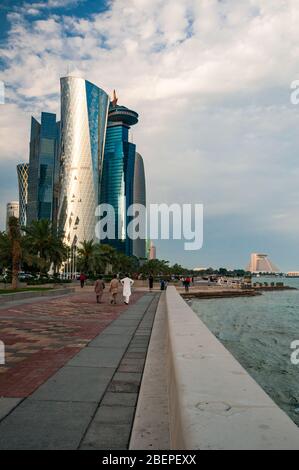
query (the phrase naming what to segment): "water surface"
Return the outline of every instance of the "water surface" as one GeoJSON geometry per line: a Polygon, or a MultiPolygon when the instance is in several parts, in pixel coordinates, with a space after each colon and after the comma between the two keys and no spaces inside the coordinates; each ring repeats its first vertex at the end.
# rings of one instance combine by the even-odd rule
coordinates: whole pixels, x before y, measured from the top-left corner
{"type": "MultiPolygon", "coordinates": [[[[292,364],[290,358],[292,351],[290,345],[293,340],[299,340],[299,290],[265,292],[262,296],[216,299],[194,299],[188,303],[214,334],[235,357],[249,373],[280,407],[299,425],[299,365],[292,364]]],[[[299,279],[283,279],[283,283],[299,288],[299,279]]],[[[260,278],[256,280],[262,282],[281,281],[276,278],[260,278]]]]}

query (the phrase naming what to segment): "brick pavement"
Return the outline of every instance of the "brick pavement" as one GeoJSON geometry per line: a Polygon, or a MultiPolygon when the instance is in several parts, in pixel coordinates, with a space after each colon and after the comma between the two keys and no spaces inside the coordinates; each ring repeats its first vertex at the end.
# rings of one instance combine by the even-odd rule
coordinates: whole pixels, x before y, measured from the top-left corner
{"type": "MultiPolygon", "coordinates": [[[[5,345],[5,365],[0,365],[0,397],[7,397],[22,398],[29,395],[59,369],[123,312],[128,308],[122,301],[121,295],[119,295],[119,304],[115,306],[109,304],[108,292],[104,292],[103,303],[95,304],[95,296],[91,288],[87,287],[75,294],[53,299],[45,299],[12,307],[0,308],[0,339],[5,345]]],[[[132,305],[142,296],[142,292],[134,292],[131,298],[132,305]]]]}
{"type": "MultiPolygon", "coordinates": [[[[67,301],[65,309],[69,315],[65,336],[66,340],[70,340],[71,350],[74,339],[86,340],[86,328],[83,328],[84,339],[78,330],[73,331],[73,322],[80,326],[80,321],[94,325],[92,331],[93,339],[72,358],[25,399],[9,398],[0,398],[0,449],[128,449],[130,436],[151,332],[160,293],[134,293],[133,301],[126,309],[122,306],[115,307],[100,306],[97,313],[88,313],[88,297],[79,296],[59,302],[60,308],[67,301]],[[70,299],[75,308],[81,307],[78,320],[69,305],[70,299]],[[110,321],[108,326],[95,335],[95,327],[102,328],[105,321],[110,321]]],[[[56,309],[53,317],[51,308],[51,314],[45,313],[46,322],[58,318],[56,309]]],[[[62,329],[59,341],[63,340],[62,329]]],[[[49,359],[42,359],[44,365],[49,359]]],[[[56,335],[52,343],[58,341],[56,335]]],[[[46,332],[46,324],[42,330],[46,332]]],[[[95,305],[89,305],[92,310],[95,305]]],[[[59,349],[53,352],[59,354],[59,349]]],[[[49,330],[54,331],[50,325],[49,330]]]]}

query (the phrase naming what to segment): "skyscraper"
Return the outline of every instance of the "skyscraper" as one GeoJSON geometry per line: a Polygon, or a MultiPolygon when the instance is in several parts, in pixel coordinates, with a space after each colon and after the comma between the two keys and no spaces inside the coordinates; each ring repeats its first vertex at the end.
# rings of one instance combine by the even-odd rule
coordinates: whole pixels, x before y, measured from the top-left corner
{"type": "Polygon", "coordinates": [[[19,218],[19,202],[17,201],[12,201],[8,203],[7,202],[6,219],[6,231],[8,231],[8,226],[9,218],[13,216],[17,218],[19,218]]]}
{"type": "Polygon", "coordinates": [[[65,242],[69,245],[76,245],[84,240],[95,239],[95,227],[96,221],[95,210],[99,202],[100,185],[109,101],[108,95],[101,89],[95,85],[81,78],[73,77],[62,77],[61,82],[61,155],[60,190],[58,214],[58,227],[65,232],[65,242]]]}
{"type": "Polygon", "coordinates": [[[31,125],[30,150],[29,162],[28,185],[27,214],[27,224],[29,224],[34,220],[46,219],[51,220],[55,219],[55,212],[57,204],[57,195],[53,189],[58,185],[57,177],[59,164],[58,160],[59,156],[59,129],[60,123],[56,123],[56,114],[42,112],[41,117],[41,124],[32,116],[31,125]]]}
{"type": "Polygon", "coordinates": [[[108,119],[101,186],[101,203],[109,204],[114,207],[115,217],[115,240],[106,239],[102,242],[109,244],[118,250],[130,255],[135,255],[141,257],[145,257],[145,240],[132,240],[126,236],[126,231],[130,218],[126,215],[126,210],[131,204],[136,203],[145,204],[145,181],[142,157],[136,153],[136,146],[129,141],[129,131],[130,127],[138,122],[138,114],[124,106],[118,105],[116,96],[114,91],[113,99],[109,107],[108,119]]]}
{"type": "Polygon", "coordinates": [[[26,225],[26,212],[28,192],[28,180],[29,164],[27,163],[21,163],[17,165],[18,184],[19,192],[19,221],[21,226],[26,225]]]}
{"type": "MultiPolygon", "coordinates": [[[[144,166],[143,160],[141,155],[136,151],[135,160],[134,170],[133,193],[133,204],[140,204],[146,207],[146,184],[144,166]]],[[[133,240],[133,245],[132,254],[139,258],[146,258],[146,238],[138,238],[135,240],[133,240]]]]}

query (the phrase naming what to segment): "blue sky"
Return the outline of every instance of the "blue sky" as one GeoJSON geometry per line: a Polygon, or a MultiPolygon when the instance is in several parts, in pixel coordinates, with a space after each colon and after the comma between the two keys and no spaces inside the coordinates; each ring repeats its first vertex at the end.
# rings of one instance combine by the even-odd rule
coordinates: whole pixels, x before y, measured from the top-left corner
{"type": "MultiPolygon", "coordinates": [[[[38,18],[43,19],[47,18],[50,10],[52,14],[58,15],[65,14],[70,14],[82,18],[90,16],[88,15],[99,13],[107,8],[107,0],[76,0],[78,1],[62,2],[56,2],[62,6],[55,6],[49,8],[41,9],[37,15],[32,17],[32,21],[34,21],[38,18]]],[[[48,3],[43,0],[29,1],[19,0],[2,0],[0,7],[0,40],[5,40],[10,28],[10,23],[7,19],[7,13],[17,11],[21,8],[24,7],[30,8],[30,4],[41,5],[48,3]]]]}
{"type": "Polygon", "coordinates": [[[97,84],[110,93],[116,87],[120,102],[139,111],[140,121],[133,131],[133,138],[144,158],[147,176],[148,202],[204,203],[204,247],[198,252],[185,252],[180,242],[157,242],[158,256],[192,266],[246,266],[251,252],[265,251],[282,270],[299,270],[299,158],[299,107],[290,103],[290,83],[299,78],[299,13],[297,0],[275,0],[268,2],[261,0],[183,0],[174,3],[169,0],[115,0],[110,3],[92,0],[3,1],[0,8],[1,21],[0,36],[1,79],[5,82],[6,103],[0,107],[0,228],[5,226],[5,203],[17,197],[15,166],[18,161],[28,161],[28,151],[30,116],[39,117],[41,111],[59,112],[59,78],[69,72],[83,77],[97,84]]]}

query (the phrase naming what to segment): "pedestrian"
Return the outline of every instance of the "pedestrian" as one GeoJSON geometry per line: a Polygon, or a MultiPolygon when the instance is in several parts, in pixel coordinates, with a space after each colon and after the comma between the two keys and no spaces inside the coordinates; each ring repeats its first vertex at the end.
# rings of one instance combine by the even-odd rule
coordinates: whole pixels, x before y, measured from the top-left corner
{"type": "Polygon", "coordinates": [[[185,291],[188,292],[189,292],[189,288],[190,282],[190,280],[191,282],[190,277],[186,277],[184,283],[185,287],[185,291]]]}
{"type": "Polygon", "coordinates": [[[95,283],[95,287],[94,287],[96,295],[96,299],[97,303],[101,303],[101,299],[103,294],[103,290],[105,289],[105,284],[102,278],[102,276],[99,276],[95,283]]]}
{"type": "Polygon", "coordinates": [[[160,290],[165,290],[165,283],[164,279],[161,279],[160,282],[160,290]]]}
{"type": "Polygon", "coordinates": [[[123,284],[123,292],[124,302],[127,306],[129,304],[129,300],[131,295],[131,287],[134,283],[134,281],[130,278],[128,274],[126,274],[126,275],[121,281],[122,286],[123,284]]]}
{"type": "Polygon", "coordinates": [[[85,274],[81,272],[80,276],[79,277],[81,288],[83,288],[85,283],[86,278],[85,274]]]}
{"type": "Polygon", "coordinates": [[[112,304],[116,304],[117,302],[117,298],[119,282],[115,273],[110,283],[109,292],[110,290],[111,298],[110,303],[112,304]]]}
{"type": "Polygon", "coordinates": [[[153,274],[150,274],[148,279],[149,285],[149,290],[151,291],[153,289],[153,285],[154,279],[152,275],[153,274]]]}

